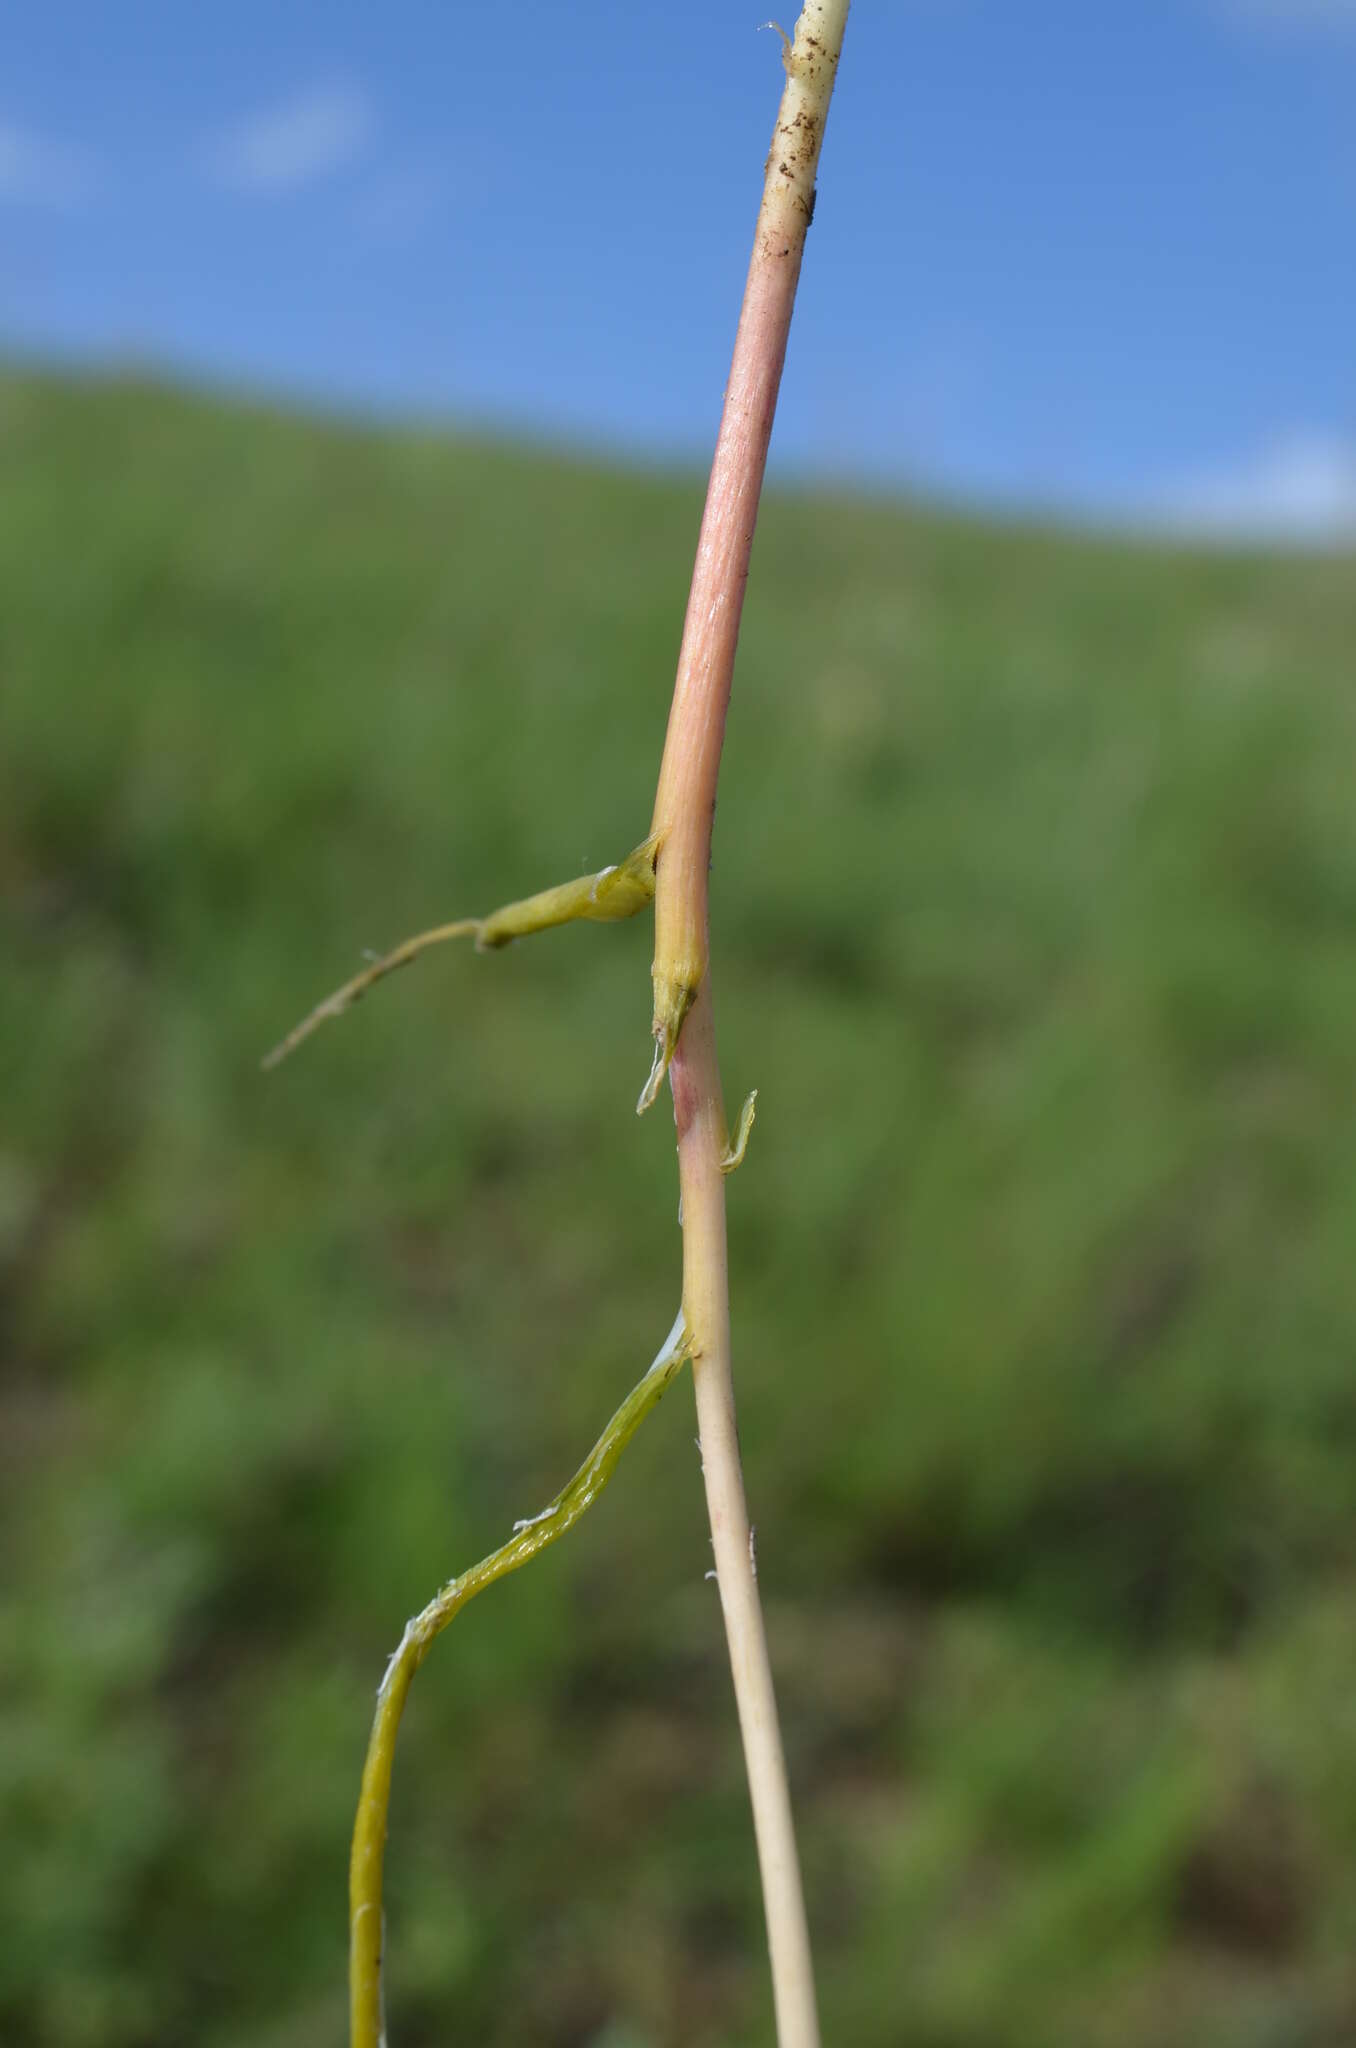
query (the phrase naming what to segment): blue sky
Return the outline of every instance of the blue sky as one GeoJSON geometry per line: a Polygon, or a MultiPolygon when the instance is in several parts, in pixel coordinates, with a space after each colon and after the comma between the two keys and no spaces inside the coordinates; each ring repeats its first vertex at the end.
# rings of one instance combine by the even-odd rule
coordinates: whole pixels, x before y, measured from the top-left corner
{"type": "MultiPolygon", "coordinates": [[[[757,28],[771,1],[504,0],[492,7],[338,0],[328,5],[45,2],[6,10],[0,29],[0,348],[128,363],[300,395],[326,406],[497,423],[642,455],[704,460],[712,441],[780,77],[778,38],[757,28]]],[[[1356,0],[856,0],[829,132],[773,456],[783,473],[827,473],[1078,515],[1329,538],[1356,530],[1356,0]]]]}

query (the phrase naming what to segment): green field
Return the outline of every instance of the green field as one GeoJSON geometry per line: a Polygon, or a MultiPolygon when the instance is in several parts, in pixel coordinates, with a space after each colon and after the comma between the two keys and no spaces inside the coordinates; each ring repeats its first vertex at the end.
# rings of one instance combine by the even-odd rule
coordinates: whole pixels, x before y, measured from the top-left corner
{"type": "MultiPolygon", "coordinates": [[[[731,718],[713,875],[715,984],[728,1096],[760,1088],[759,1127],[730,1193],[735,1336],[747,1473],[798,1805],[829,2041],[849,2048],[1328,2048],[1356,2040],[1356,592],[1351,561],[1182,552],[999,527],[835,495],[777,493],[764,507],[731,718]]],[[[430,957],[267,1077],[257,1058],[366,948],[617,859],[646,833],[702,487],[502,445],[345,427],[145,387],[0,378],[0,1835],[0,2036],[26,2048],[332,2048],[344,2035],[347,1839],[375,1686],[407,1614],[554,1493],[669,1329],[679,1290],[672,1123],[632,1114],[649,1055],[649,920],[430,957]]],[[[772,2040],[760,1909],[686,1383],[679,1384],[581,1530],[459,1620],[416,1685],[397,1764],[389,1886],[391,2048],[764,2048],[772,2040]]]]}

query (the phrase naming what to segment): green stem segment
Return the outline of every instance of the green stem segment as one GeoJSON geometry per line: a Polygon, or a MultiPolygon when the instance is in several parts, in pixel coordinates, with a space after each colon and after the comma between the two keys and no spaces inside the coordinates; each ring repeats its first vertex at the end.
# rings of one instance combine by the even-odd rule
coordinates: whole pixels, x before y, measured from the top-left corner
{"type": "Polygon", "coordinates": [[[408,1623],[381,1683],[366,1759],[352,1843],[350,1870],[350,2036],[352,2048],[385,2048],[382,1969],[384,1941],[383,1878],[392,1773],[399,1725],[413,1678],[433,1642],[465,1604],[492,1582],[523,1566],[566,1533],[590,1507],[609,1481],[624,1449],[691,1354],[691,1346],[682,1312],[648,1372],[622,1403],[573,1479],[540,1515],[517,1525],[508,1543],[448,1583],[427,1607],[408,1623]]]}

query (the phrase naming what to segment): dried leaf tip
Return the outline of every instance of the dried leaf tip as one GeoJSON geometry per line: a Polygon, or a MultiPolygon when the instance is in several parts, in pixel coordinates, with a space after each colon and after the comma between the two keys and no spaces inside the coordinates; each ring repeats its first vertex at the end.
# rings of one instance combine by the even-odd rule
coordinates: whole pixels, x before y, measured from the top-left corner
{"type": "Polygon", "coordinates": [[[384,956],[369,956],[369,965],[313,1009],[260,1062],[266,1071],[277,1066],[324,1022],[341,1015],[378,982],[433,947],[457,938],[473,937],[478,951],[496,950],[519,938],[574,921],[612,922],[627,919],[649,905],[655,893],[655,841],[651,838],[632,851],[622,862],[502,907],[483,918],[470,918],[439,926],[405,941],[384,956]]]}

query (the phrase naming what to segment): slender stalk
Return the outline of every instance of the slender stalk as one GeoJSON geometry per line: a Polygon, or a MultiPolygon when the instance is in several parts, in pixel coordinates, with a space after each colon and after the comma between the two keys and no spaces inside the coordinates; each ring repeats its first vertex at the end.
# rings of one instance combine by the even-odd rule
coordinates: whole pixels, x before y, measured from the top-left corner
{"type": "Polygon", "coordinates": [[[818,157],[848,10],[848,0],[808,0],[785,54],[786,84],[776,124],[694,570],[650,838],[656,845],[655,1062],[639,1107],[647,1107],[668,1068],[677,1128],[684,1239],[684,1317],[691,1341],[702,1459],[716,1568],[750,1789],[767,1921],[778,2038],[781,2048],[820,2048],[811,1954],[787,1780],[740,1461],[732,1376],[724,1188],[729,1142],[718,1068],[709,972],[708,874],[719,764],[755,523],[805,238],[813,210],[818,157]]]}
{"type": "Polygon", "coordinates": [[[732,1376],[723,1166],[728,1156],[709,976],[704,979],[669,1070],[677,1127],[684,1238],[684,1318],[691,1336],[699,1437],[713,1548],[750,1791],[766,1916],[779,2048],[819,2048],[820,2040],[810,1944],[785,1765],[740,1460],[732,1376]]]}
{"type": "Polygon", "coordinates": [[[813,216],[818,159],[850,0],[808,0],[784,55],[786,82],[774,132],[693,572],[651,830],[658,849],[654,994],[655,1063],[638,1107],[652,1103],[709,960],[707,881],[718,772],[757,513],[807,229],[813,216]]]}

